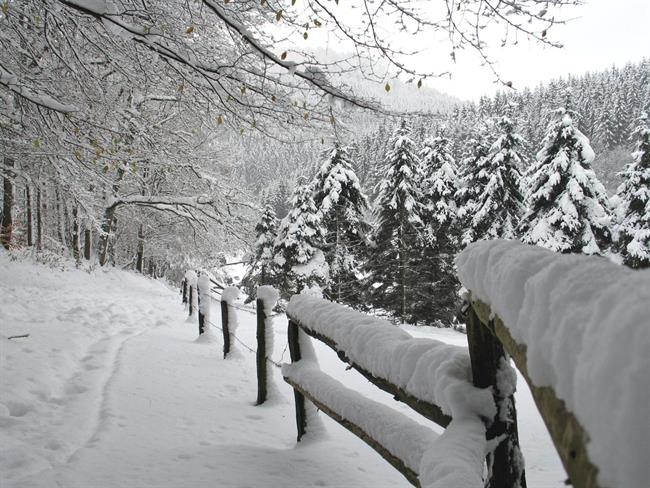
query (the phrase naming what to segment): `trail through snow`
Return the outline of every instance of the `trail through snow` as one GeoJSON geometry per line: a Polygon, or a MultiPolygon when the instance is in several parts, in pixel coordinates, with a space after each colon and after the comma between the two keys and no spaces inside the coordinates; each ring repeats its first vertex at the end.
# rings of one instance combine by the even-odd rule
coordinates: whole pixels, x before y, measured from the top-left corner
{"type": "MultiPolygon", "coordinates": [[[[255,356],[235,343],[233,357],[223,360],[221,332],[214,328],[212,341],[197,341],[198,325],[187,321],[178,293],[162,283],[121,271],[53,271],[38,265],[8,261],[7,254],[0,254],[0,485],[4,488],[54,487],[239,487],[407,487],[408,482],[364,443],[322,414],[324,429],[313,433],[313,437],[297,445],[292,392],[275,367],[269,366],[276,386],[269,404],[256,408],[255,356]],[[6,336],[29,332],[27,339],[6,340],[6,336]]],[[[560,488],[564,477],[543,426],[525,392],[519,394],[520,419],[530,487],[560,488]]],[[[431,427],[431,423],[397,402],[341,363],[327,347],[317,342],[316,347],[322,369],[353,388],[431,427]]],[[[255,315],[238,310],[238,337],[247,344],[255,345],[255,315]]],[[[275,342],[274,359],[287,361],[285,316],[274,317],[275,342]]],[[[409,332],[463,345],[466,337],[451,331],[429,332],[409,328],[409,332]]],[[[220,306],[213,302],[211,322],[220,324],[220,306]]]]}

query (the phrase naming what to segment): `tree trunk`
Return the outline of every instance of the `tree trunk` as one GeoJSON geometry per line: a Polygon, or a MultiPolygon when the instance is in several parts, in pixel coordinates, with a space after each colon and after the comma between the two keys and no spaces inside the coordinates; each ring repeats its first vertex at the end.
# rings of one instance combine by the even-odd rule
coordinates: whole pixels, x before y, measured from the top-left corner
{"type": "Polygon", "coordinates": [[[86,222],[84,232],[84,258],[89,261],[91,259],[92,245],[92,234],[89,222],[86,222]]]}
{"type": "Polygon", "coordinates": [[[66,242],[64,237],[63,224],[62,212],[61,207],[61,199],[59,190],[57,185],[55,188],[55,204],[56,220],[56,224],[57,238],[63,248],[67,247],[66,246],[66,242]]]}
{"type": "Polygon", "coordinates": [[[32,204],[32,200],[31,191],[29,185],[25,187],[26,205],[26,216],[27,238],[27,246],[31,248],[34,244],[33,239],[33,225],[32,204]]]}
{"type": "Polygon", "coordinates": [[[78,214],[78,205],[74,204],[72,211],[72,228],[72,240],[73,256],[78,266],[81,261],[80,238],[80,226],[78,214]]]}
{"type": "MultiPolygon", "coordinates": [[[[406,316],[406,245],[404,235],[404,224],[400,224],[398,237],[399,241],[399,281],[400,315],[401,322],[404,323],[406,316]]],[[[402,210],[401,221],[402,223],[404,218],[402,210]]]]}
{"type": "Polygon", "coordinates": [[[13,227],[12,213],[13,209],[13,184],[11,178],[12,174],[10,170],[14,165],[14,160],[5,157],[4,162],[5,167],[6,167],[3,180],[3,204],[2,221],[0,225],[0,242],[6,249],[10,249],[13,227]]]}
{"type": "Polygon", "coordinates": [[[43,218],[42,214],[43,208],[42,203],[41,190],[38,186],[36,197],[36,225],[37,235],[36,244],[37,250],[41,251],[43,247],[43,218]]]}
{"type": "Polygon", "coordinates": [[[112,230],[113,223],[115,212],[115,207],[108,207],[105,211],[104,218],[102,224],[102,232],[99,238],[99,262],[100,266],[104,266],[108,261],[110,237],[112,230]]]}
{"type": "MultiPolygon", "coordinates": [[[[67,248],[73,247],[73,241],[74,225],[71,221],[70,214],[68,206],[66,201],[63,201],[63,227],[65,243],[67,248]]],[[[73,254],[74,256],[74,249],[73,254]]]]}
{"type": "MultiPolygon", "coordinates": [[[[85,223],[84,234],[84,258],[89,261],[91,259],[92,247],[92,232],[90,220],[87,219],[85,223]]],[[[90,185],[89,190],[92,193],[94,189],[94,185],[90,185]]]]}
{"type": "MultiPolygon", "coordinates": [[[[144,224],[141,223],[138,230],[137,258],[136,268],[138,272],[143,273],[144,271],[144,242],[145,238],[144,233],[144,224]]],[[[148,177],[149,171],[148,167],[146,165],[143,170],[142,182],[140,195],[145,196],[146,194],[146,182],[148,177]]]]}
{"type": "Polygon", "coordinates": [[[137,271],[144,274],[144,228],[143,224],[140,224],[138,232],[137,258],[136,267],[137,271]]]}
{"type": "MultiPolygon", "coordinates": [[[[113,229],[113,225],[115,220],[116,206],[112,205],[105,209],[104,219],[102,225],[102,232],[99,243],[99,254],[100,252],[99,261],[101,266],[103,266],[107,263],[110,252],[110,235],[113,229]]],[[[116,196],[120,186],[121,181],[124,175],[124,169],[120,168],[117,173],[117,176],[112,188],[113,196],[116,196]]]]}

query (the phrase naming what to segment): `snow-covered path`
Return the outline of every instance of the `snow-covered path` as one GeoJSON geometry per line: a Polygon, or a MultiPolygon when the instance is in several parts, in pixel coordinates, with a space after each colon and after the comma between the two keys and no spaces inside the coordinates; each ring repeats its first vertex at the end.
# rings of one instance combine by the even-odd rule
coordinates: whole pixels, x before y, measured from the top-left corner
{"type": "Polygon", "coordinates": [[[405,480],[367,446],[334,424],[317,440],[297,444],[290,390],[276,378],[280,392],[270,406],[255,407],[256,386],[253,354],[243,351],[226,360],[221,357],[221,341],[216,337],[212,343],[196,342],[197,328],[194,321],[188,324],[178,295],[161,284],[118,272],[87,274],[73,270],[59,275],[33,267],[11,263],[2,269],[2,335],[28,330],[32,334],[28,339],[9,341],[2,337],[2,404],[8,408],[0,414],[2,429],[0,462],[2,487],[192,487],[205,486],[236,487],[285,486],[409,486],[405,480]],[[26,300],[35,290],[38,287],[38,307],[26,300]],[[44,324],[30,324],[38,309],[44,324]]]}
{"type": "MultiPolygon", "coordinates": [[[[276,387],[271,404],[256,408],[255,356],[236,343],[233,357],[223,360],[220,331],[215,330],[211,341],[196,342],[198,328],[194,320],[188,322],[177,292],[156,281],[113,270],[107,272],[55,271],[31,264],[9,262],[5,254],[0,254],[0,483],[3,488],[24,487],[275,487],[331,486],[336,487],[407,487],[407,481],[364,443],[322,414],[324,429],[315,433],[314,437],[297,445],[292,392],[276,368],[272,368],[276,387]],[[28,339],[7,340],[5,336],[30,332],[28,339]]],[[[519,416],[530,487],[555,488],[562,486],[563,473],[526,390],[518,394],[519,416]]],[[[322,369],[373,399],[382,401],[428,426],[432,424],[368,383],[363,377],[345,367],[325,345],[315,343],[322,369]]],[[[248,344],[255,345],[255,316],[239,311],[237,336],[248,344]]],[[[427,331],[410,328],[412,333],[463,345],[466,337],[450,330],[427,331]]],[[[279,361],[286,345],[286,319],[280,315],[274,320],[276,341],[273,357],[279,361]]],[[[216,301],[212,309],[212,322],[220,324],[219,308],[216,301]]]]}

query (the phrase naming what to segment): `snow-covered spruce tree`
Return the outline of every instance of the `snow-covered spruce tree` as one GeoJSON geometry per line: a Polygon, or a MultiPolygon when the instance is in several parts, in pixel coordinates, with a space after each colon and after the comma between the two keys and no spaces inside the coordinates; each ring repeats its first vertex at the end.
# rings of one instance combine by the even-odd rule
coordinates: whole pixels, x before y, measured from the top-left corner
{"type": "Polygon", "coordinates": [[[639,119],[637,128],[633,131],[637,141],[636,149],[633,153],[633,162],[629,164],[621,174],[624,180],[617,191],[622,207],[623,218],[619,226],[619,235],[618,248],[623,257],[624,263],[632,268],[645,268],[650,267],[650,127],[647,114],[643,114],[639,119]]]}
{"type": "Polygon", "coordinates": [[[378,222],[373,237],[375,247],[371,251],[367,263],[369,294],[374,306],[385,309],[393,313],[403,321],[413,318],[413,308],[415,304],[411,284],[418,279],[419,270],[415,268],[419,254],[418,245],[423,225],[421,217],[423,206],[421,200],[419,164],[418,152],[413,141],[410,137],[410,129],[404,121],[394,133],[385,158],[382,170],[383,177],[378,185],[378,194],[375,205],[375,210],[378,222]]]}
{"type": "Polygon", "coordinates": [[[567,253],[580,252],[587,254],[601,254],[611,243],[611,217],[608,199],[605,189],[590,166],[595,156],[587,138],[574,125],[571,111],[561,108],[556,111],[556,119],[549,125],[542,149],[538,152],[535,163],[531,168],[528,178],[527,211],[521,222],[519,231],[524,242],[541,246],[555,251],[567,253]]]}
{"type": "Polygon", "coordinates": [[[281,274],[279,282],[282,295],[285,298],[315,285],[323,288],[328,282],[328,267],[321,249],[324,242],[325,230],[322,225],[321,216],[316,207],[312,195],[312,188],[308,185],[299,185],[295,190],[292,200],[292,207],[287,216],[281,221],[274,247],[274,260],[281,274]]]}
{"type": "Polygon", "coordinates": [[[249,262],[249,268],[242,280],[242,286],[250,300],[256,298],[256,287],[264,285],[278,286],[279,277],[278,267],[274,259],[274,246],[277,235],[277,231],[278,223],[274,209],[270,204],[267,204],[255,228],[256,236],[257,236],[254,249],[249,262]]]}
{"type": "Polygon", "coordinates": [[[469,227],[465,233],[470,234],[473,240],[504,238],[508,239],[517,238],[516,229],[524,212],[524,199],[521,188],[521,170],[525,165],[521,151],[524,144],[523,138],[514,131],[514,125],[511,119],[507,117],[502,117],[497,124],[498,135],[496,140],[490,148],[486,157],[479,161],[481,174],[484,180],[473,206],[472,213],[469,217],[469,227]]]}
{"type": "Polygon", "coordinates": [[[490,145],[488,139],[488,129],[486,125],[480,124],[471,134],[466,144],[460,167],[461,173],[459,187],[455,196],[458,208],[457,216],[459,220],[459,226],[461,230],[461,247],[478,240],[472,225],[473,217],[477,210],[479,203],[489,179],[489,175],[485,168],[490,145]]]}
{"type": "Polygon", "coordinates": [[[366,244],[369,227],[364,218],[364,213],[368,207],[367,200],[362,191],[347,150],[337,144],[327,151],[323,162],[312,183],[315,204],[322,217],[322,224],[325,231],[323,249],[329,268],[330,281],[324,293],[329,299],[352,304],[358,303],[360,298],[360,287],[359,278],[361,261],[366,244]]]}
{"type": "Polygon", "coordinates": [[[453,262],[458,246],[459,229],[457,223],[457,208],[455,196],[459,186],[456,164],[449,150],[449,139],[445,137],[443,129],[439,129],[437,136],[425,140],[421,152],[421,161],[420,172],[423,177],[423,215],[424,227],[420,241],[421,251],[417,264],[419,275],[417,281],[413,283],[416,319],[450,326],[456,310],[458,285],[453,262]]]}

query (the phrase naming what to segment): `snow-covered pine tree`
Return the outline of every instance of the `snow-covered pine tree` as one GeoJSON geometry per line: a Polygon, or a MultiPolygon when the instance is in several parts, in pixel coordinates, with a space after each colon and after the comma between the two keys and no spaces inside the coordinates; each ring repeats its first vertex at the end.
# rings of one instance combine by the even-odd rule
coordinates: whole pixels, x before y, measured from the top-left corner
{"type": "Polygon", "coordinates": [[[360,298],[360,286],[358,276],[360,272],[361,259],[366,243],[369,226],[363,218],[368,206],[366,196],[363,194],[347,149],[337,144],[324,154],[324,160],[312,184],[314,191],[314,202],[322,217],[322,224],[325,231],[323,250],[329,267],[330,281],[324,293],[329,299],[352,304],[358,303],[360,298]]]}
{"type": "Polygon", "coordinates": [[[256,287],[264,285],[279,286],[279,278],[278,267],[274,260],[274,245],[277,235],[278,221],[273,207],[268,203],[264,209],[260,219],[255,228],[257,238],[255,244],[249,263],[249,268],[241,283],[248,297],[252,299],[256,297],[256,287]]]}
{"type": "Polygon", "coordinates": [[[478,179],[483,179],[484,183],[476,193],[472,213],[469,217],[469,226],[466,230],[466,234],[471,235],[472,241],[487,239],[505,238],[510,239],[517,237],[516,229],[524,211],[524,200],[521,188],[521,170],[525,165],[522,151],[524,144],[523,138],[515,132],[512,120],[504,116],[497,123],[497,138],[490,148],[486,156],[478,161],[480,165],[478,179]]]}
{"type": "Polygon", "coordinates": [[[375,206],[378,224],[373,237],[375,247],[370,254],[367,264],[370,297],[375,306],[392,312],[403,321],[412,318],[412,314],[414,302],[411,294],[411,283],[418,279],[418,270],[414,268],[419,252],[417,248],[423,223],[421,217],[423,206],[421,201],[420,180],[418,152],[410,135],[410,127],[403,121],[392,136],[382,168],[383,177],[378,185],[378,194],[375,206]]]}
{"type": "Polygon", "coordinates": [[[279,267],[281,274],[281,292],[285,298],[315,285],[322,288],[326,285],[328,278],[328,267],[321,249],[323,245],[325,232],[321,220],[321,216],[316,207],[312,195],[312,188],[308,185],[297,185],[292,200],[292,207],[287,216],[281,221],[274,247],[274,261],[279,267]]]}
{"type": "Polygon", "coordinates": [[[636,140],[636,149],[633,153],[633,162],[629,164],[621,174],[624,182],[619,186],[617,194],[619,197],[624,215],[619,227],[619,235],[618,248],[623,257],[624,263],[632,268],[645,268],[650,267],[650,127],[647,114],[643,114],[639,119],[637,127],[634,132],[636,140]]]}
{"type": "Polygon", "coordinates": [[[459,186],[456,164],[449,150],[449,141],[441,127],[435,137],[426,139],[420,154],[421,162],[420,171],[423,177],[423,213],[424,227],[420,244],[421,253],[417,263],[419,271],[418,279],[413,283],[416,318],[450,327],[456,311],[458,285],[453,262],[458,246],[457,204],[454,198],[459,186]]]}
{"type": "Polygon", "coordinates": [[[616,132],[617,128],[617,124],[614,118],[614,103],[616,103],[609,98],[602,102],[601,110],[598,113],[595,128],[595,138],[598,143],[597,148],[601,148],[609,150],[616,146],[617,142],[616,132]]]}
{"type": "Polygon", "coordinates": [[[556,119],[549,125],[542,149],[538,152],[536,163],[532,166],[527,179],[529,187],[527,198],[527,213],[522,219],[519,231],[523,241],[563,253],[580,252],[587,254],[601,254],[611,243],[611,217],[607,193],[590,166],[595,156],[588,140],[574,125],[572,112],[560,107],[556,112],[556,119]]]}
{"type": "Polygon", "coordinates": [[[470,137],[466,144],[460,167],[461,173],[459,187],[455,196],[458,208],[457,216],[459,220],[459,226],[461,230],[461,246],[465,246],[470,243],[478,240],[472,224],[472,220],[489,179],[489,175],[485,169],[487,157],[490,147],[488,139],[488,128],[486,124],[481,124],[471,132],[470,137]]]}

